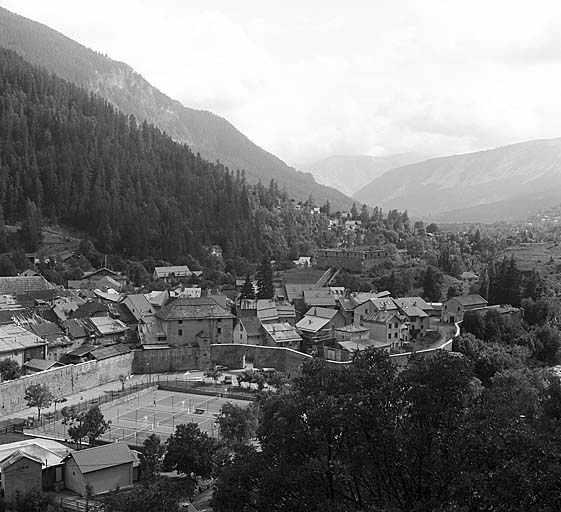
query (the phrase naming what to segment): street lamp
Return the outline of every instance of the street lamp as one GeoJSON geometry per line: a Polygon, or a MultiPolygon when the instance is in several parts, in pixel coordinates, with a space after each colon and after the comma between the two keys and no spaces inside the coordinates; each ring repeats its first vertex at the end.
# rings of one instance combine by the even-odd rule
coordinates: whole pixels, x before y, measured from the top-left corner
{"type": "Polygon", "coordinates": [[[146,364],[148,376],[148,383],[151,384],[151,377],[150,366],[150,362],[148,361],[147,360],[146,364]]]}

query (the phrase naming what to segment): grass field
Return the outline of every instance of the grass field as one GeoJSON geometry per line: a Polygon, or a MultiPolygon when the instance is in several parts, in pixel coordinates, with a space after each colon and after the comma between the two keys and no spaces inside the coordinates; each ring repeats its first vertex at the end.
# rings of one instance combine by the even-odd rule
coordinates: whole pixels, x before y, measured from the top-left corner
{"type": "MultiPolygon", "coordinates": [[[[217,437],[216,419],[224,403],[229,402],[244,407],[248,406],[248,400],[225,399],[219,395],[212,396],[159,390],[131,395],[128,401],[115,405],[108,403],[101,407],[105,419],[111,421],[109,429],[100,439],[114,442],[123,441],[131,445],[141,446],[146,438],[153,434],[158,435],[163,443],[174,431],[177,425],[191,423],[196,423],[202,431],[213,437],[217,437]]],[[[60,422],[54,422],[39,429],[34,433],[52,436],[61,439],[68,439],[67,427],[60,422]]]]}

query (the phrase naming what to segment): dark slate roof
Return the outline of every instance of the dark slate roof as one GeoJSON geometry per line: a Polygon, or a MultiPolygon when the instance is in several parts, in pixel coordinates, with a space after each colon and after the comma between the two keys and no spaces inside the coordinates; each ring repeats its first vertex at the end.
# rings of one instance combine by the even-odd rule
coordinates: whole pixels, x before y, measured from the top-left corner
{"type": "Polygon", "coordinates": [[[101,312],[108,312],[108,308],[107,305],[100,302],[94,301],[88,301],[78,307],[72,314],[72,318],[87,318],[92,316],[96,313],[101,312]]]}
{"type": "Polygon", "coordinates": [[[119,343],[105,347],[97,348],[91,352],[92,357],[97,360],[101,360],[120,355],[130,352],[130,349],[126,346],[120,343],[119,343]]]}
{"type": "Polygon", "coordinates": [[[394,310],[388,311],[380,311],[362,317],[362,321],[367,321],[386,324],[394,318],[394,317],[399,318],[394,310]]]}
{"type": "Polygon", "coordinates": [[[43,276],[31,276],[27,277],[21,276],[10,276],[8,277],[0,277],[0,294],[6,295],[9,294],[13,295],[24,294],[32,291],[53,289],[55,286],[47,281],[43,276]]]}
{"type": "Polygon", "coordinates": [[[214,298],[208,297],[204,298],[179,298],[171,302],[159,311],[156,315],[160,319],[169,321],[172,320],[197,319],[214,318],[234,318],[230,311],[222,307],[214,298]]]}
{"type": "Polygon", "coordinates": [[[109,468],[128,463],[132,463],[136,460],[130,449],[126,443],[113,443],[105,445],[76,451],[69,454],[67,458],[73,458],[82,474],[109,468]]]}
{"type": "Polygon", "coordinates": [[[137,322],[137,318],[133,315],[127,306],[121,302],[114,305],[114,309],[115,309],[118,315],[119,320],[125,323],[133,323],[137,322]]]}
{"type": "Polygon", "coordinates": [[[38,336],[45,339],[49,338],[63,335],[61,328],[57,324],[50,322],[43,322],[41,323],[33,324],[28,327],[28,331],[29,330],[38,336]]]}
{"type": "Polygon", "coordinates": [[[38,359],[32,359],[23,364],[23,367],[31,369],[41,371],[47,370],[51,368],[56,365],[61,365],[56,361],[52,360],[38,359]]]}
{"type": "Polygon", "coordinates": [[[455,300],[463,306],[470,306],[482,304],[487,304],[487,300],[477,294],[473,294],[471,295],[462,295],[454,297],[449,300],[455,300]]]}
{"type": "Polygon", "coordinates": [[[246,316],[239,319],[248,336],[260,336],[264,333],[260,322],[258,318],[254,316],[246,316]]]}
{"type": "Polygon", "coordinates": [[[89,335],[89,331],[86,326],[84,321],[81,319],[70,319],[62,323],[63,327],[68,328],[68,334],[74,339],[87,337],[89,335]]]}

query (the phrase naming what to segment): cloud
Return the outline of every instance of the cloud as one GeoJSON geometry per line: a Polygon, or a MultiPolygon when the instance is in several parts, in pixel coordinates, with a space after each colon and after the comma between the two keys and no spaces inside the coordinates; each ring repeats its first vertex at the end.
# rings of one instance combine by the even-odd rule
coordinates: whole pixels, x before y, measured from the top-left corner
{"type": "Polygon", "coordinates": [[[441,155],[482,149],[518,141],[561,135],[561,98],[557,92],[561,77],[561,4],[551,1],[517,2],[501,0],[468,2],[430,0],[419,2],[412,0],[349,2],[347,6],[333,0],[316,0],[275,2],[210,0],[200,3],[169,0],[162,2],[124,0],[120,2],[98,1],[87,13],[81,3],[68,0],[38,1],[0,0],[0,5],[44,23],[113,58],[127,62],[161,90],[191,107],[208,109],[228,119],[255,142],[292,164],[339,153],[386,154],[409,151],[441,155]]]}

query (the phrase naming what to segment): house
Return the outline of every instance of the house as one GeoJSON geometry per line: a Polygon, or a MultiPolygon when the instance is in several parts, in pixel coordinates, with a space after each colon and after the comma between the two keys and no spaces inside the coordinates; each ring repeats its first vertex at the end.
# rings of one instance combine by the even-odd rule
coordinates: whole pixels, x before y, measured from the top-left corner
{"type": "Polygon", "coordinates": [[[96,343],[109,344],[120,342],[124,342],[126,339],[126,334],[128,327],[122,322],[120,320],[109,317],[93,317],[87,320],[93,326],[96,343]]]}
{"type": "Polygon", "coordinates": [[[0,445],[0,480],[4,498],[8,503],[12,503],[18,492],[25,494],[32,490],[36,490],[40,492],[61,490],[64,486],[63,475],[63,460],[69,452],[67,447],[53,440],[40,438],[31,438],[26,440],[0,445]]]}
{"type": "Polygon", "coordinates": [[[360,323],[360,319],[364,316],[377,312],[386,311],[392,311],[397,314],[399,313],[397,305],[393,298],[389,297],[378,298],[377,296],[360,303],[354,310],[354,318],[355,322],[360,323]]]}
{"type": "Polygon", "coordinates": [[[104,267],[100,269],[84,273],[80,280],[68,280],[68,288],[82,289],[87,290],[108,288],[112,288],[118,291],[125,287],[127,283],[127,278],[120,273],[104,267]]]}
{"type": "Polygon", "coordinates": [[[460,278],[462,282],[462,294],[468,295],[473,285],[477,284],[479,281],[479,277],[474,273],[470,271],[465,271],[467,272],[463,272],[460,278]]]}
{"type": "Polygon", "coordinates": [[[72,313],[71,318],[75,319],[80,318],[105,317],[109,316],[109,308],[107,304],[97,301],[90,300],[83,303],[72,313]]]}
{"type": "Polygon", "coordinates": [[[442,322],[455,323],[463,321],[464,312],[471,310],[479,309],[487,307],[488,301],[479,295],[475,294],[473,295],[463,295],[451,298],[444,302],[442,308],[442,322]]]}
{"type": "Polygon", "coordinates": [[[155,267],[153,275],[154,280],[162,279],[166,281],[173,278],[186,278],[192,276],[192,272],[187,265],[183,265],[179,266],[175,266],[155,267]]]}
{"type": "Polygon", "coordinates": [[[303,268],[310,267],[311,265],[311,257],[309,256],[300,256],[297,260],[293,260],[293,264],[294,263],[296,267],[303,268]]]}
{"type": "Polygon", "coordinates": [[[47,359],[54,361],[58,361],[64,354],[77,346],[77,345],[70,337],[66,335],[64,329],[54,322],[43,322],[37,323],[33,322],[25,326],[26,329],[44,340],[48,343],[47,352],[47,359]]]}
{"type": "Polygon", "coordinates": [[[0,325],[0,360],[9,358],[14,360],[21,366],[27,361],[33,359],[46,359],[48,343],[28,330],[14,324],[9,324],[5,325],[0,325]]]}
{"type": "Polygon", "coordinates": [[[354,353],[358,351],[362,351],[371,348],[377,348],[389,351],[392,342],[386,341],[378,341],[370,338],[370,330],[366,327],[353,324],[335,329],[335,339],[328,342],[322,347],[316,347],[317,353],[325,359],[330,360],[344,362],[352,360],[354,353]]]}
{"type": "Polygon", "coordinates": [[[401,299],[395,299],[396,304],[398,305],[399,311],[404,318],[407,326],[407,335],[404,339],[404,341],[410,341],[420,336],[424,336],[429,326],[429,315],[413,302],[408,299],[403,298],[401,299]]]}
{"type": "Polygon", "coordinates": [[[153,291],[144,295],[148,301],[156,310],[160,309],[167,303],[170,298],[170,293],[166,290],[162,291],[153,291]]]}
{"type": "Polygon", "coordinates": [[[403,330],[407,328],[399,316],[398,311],[378,311],[361,317],[361,324],[369,328],[370,334],[370,338],[382,342],[390,342],[392,348],[402,346],[404,339],[404,335],[403,330]]]}
{"type": "Polygon", "coordinates": [[[64,460],[65,480],[65,487],[84,497],[86,493],[86,486],[92,486],[94,495],[113,490],[117,488],[123,489],[133,486],[133,466],[137,459],[126,443],[113,443],[68,453],[64,460]]]}
{"type": "Polygon", "coordinates": [[[213,245],[209,250],[209,255],[216,258],[222,259],[223,255],[223,251],[221,247],[218,245],[213,245]]]}
{"type": "Polygon", "coordinates": [[[248,314],[252,311],[255,312],[255,310],[247,310],[239,316],[238,322],[234,328],[233,335],[233,343],[256,345],[265,345],[266,341],[266,331],[263,329],[262,324],[258,317],[254,314],[248,314]]]}
{"type": "Polygon", "coordinates": [[[345,220],[344,225],[345,231],[354,231],[358,230],[361,226],[363,221],[359,220],[345,220]]]}
{"type": "Polygon", "coordinates": [[[21,294],[42,290],[49,290],[57,287],[49,282],[42,276],[39,275],[37,276],[18,276],[0,277],[0,295],[11,295],[15,296],[21,294]]]}
{"type": "Polygon", "coordinates": [[[303,339],[304,350],[308,351],[315,345],[322,344],[335,337],[334,330],[338,327],[342,327],[346,324],[344,318],[337,310],[326,308],[318,307],[314,307],[307,311],[303,318],[295,324],[303,339]]]}
{"type": "Polygon", "coordinates": [[[266,332],[266,344],[270,346],[287,348],[291,348],[299,351],[302,340],[296,328],[287,323],[273,323],[264,325],[263,328],[266,332]]]}
{"type": "Polygon", "coordinates": [[[68,336],[72,339],[76,346],[80,346],[83,342],[94,339],[95,333],[92,325],[85,319],[70,319],[65,321],[61,324],[67,336],[68,336]]]}
{"type": "Polygon", "coordinates": [[[52,368],[60,367],[64,365],[55,360],[37,359],[32,359],[23,364],[24,375],[28,375],[48,370],[52,368]]]}
{"type": "Polygon", "coordinates": [[[234,316],[226,306],[226,302],[219,297],[206,297],[204,298],[181,298],[173,299],[155,315],[165,336],[165,342],[171,345],[188,345],[194,342],[194,337],[202,331],[208,334],[210,343],[231,343],[233,338],[234,316]]]}
{"type": "Polygon", "coordinates": [[[147,299],[144,294],[130,294],[123,298],[120,303],[126,307],[133,317],[136,323],[150,323],[154,317],[156,312],[155,308],[147,299]]]}
{"type": "Polygon", "coordinates": [[[303,293],[304,297],[303,298],[304,307],[306,310],[312,307],[318,307],[329,308],[334,309],[336,304],[336,296],[332,294],[330,288],[321,288],[316,290],[305,290],[303,293]]]}

